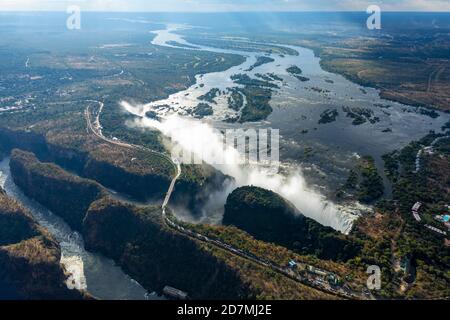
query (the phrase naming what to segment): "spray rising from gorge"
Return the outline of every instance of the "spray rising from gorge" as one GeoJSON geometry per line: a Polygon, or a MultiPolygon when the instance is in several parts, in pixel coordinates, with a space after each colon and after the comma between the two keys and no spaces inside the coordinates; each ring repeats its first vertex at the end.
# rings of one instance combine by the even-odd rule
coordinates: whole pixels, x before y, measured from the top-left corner
{"type": "Polygon", "coordinates": [[[234,185],[226,187],[220,195],[214,195],[215,200],[224,199],[236,187],[251,185],[261,187],[276,192],[294,204],[300,212],[326,226],[330,226],[344,233],[348,233],[356,216],[344,212],[336,205],[328,201],[322,196],[308,187],[299,168],[286,175],[275,173],[269,168],[257,164],[240,166],[242,155],[236,149],[229,147],[224,147],[222,134],[210,125],[202,121],[173,114],[159,121],[145,117],[146,108],[139,105],[132,105],[126,102],[121,102],[122,107],[128,112],[138,117],[133,124],[143,128],[158,130],[167,137],[171,139],[172,143],[182,148],[188,153],[200,158],[225,174],[235,178],[234,185]],[[216,158],[218,154],[227,161],[217,164],[216,158]]]}

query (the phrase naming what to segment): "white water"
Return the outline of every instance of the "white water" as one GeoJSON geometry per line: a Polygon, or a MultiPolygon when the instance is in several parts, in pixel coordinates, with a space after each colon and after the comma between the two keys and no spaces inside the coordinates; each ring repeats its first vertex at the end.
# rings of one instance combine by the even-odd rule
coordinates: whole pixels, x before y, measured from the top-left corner
{"type": "MultiPolygon", "coordinates": [[[[240,166],[236,164],[241,156],[235,149],[225,150],[227,164],[215,164],[214,156],[223,153],[223,137],[213,126],[203,121],[181,116],[187,114],[188,110],[196,106],[198,97],[213,88],[225,89],[236,85],[231,81],[230,76],[237,73],[241,73],[252,65],[261,54],[220,49],[194,45],[187,42],[180,36],[172,32],[185,27],[171,25],[165,30],[155,31],[156,36],[151,44],[172,47],[167,42],[174,41],[181,44],[194,46],[203,50],[214,52],[238,54],[246,57],[246,61],[242,64],[231,68],[225,71],[196,76],[197,84],[186,90],[173,94],[166,100],[151,102],[145,105],[132,105],[124,101],[121,104],[125,110],[140,117],[133,125],[148,128],[157,129],[186,151],[199,157],[225,174],[231,176],[235,179],[235,185],[226,187],[220,195],[211,195],[211,199],[215,201],[221,200],[216,205],[223,205],[227,195],[239,186],[253,185],[274,191],[293,203],[300,212],[324,225],[329,226],[344,233],[349,233],[354,221],[358,217],[349,208],[345,209],[325,199],[322,195],[308,187],[299,166],[287,174],[274,173],[259,165],[245,166],[240,166]],[[156,111],[164,119],[160,122],[146,118],[145,113],[150,110],[156,111]],[[160,107],[165,104],[170,108],[160,107]],[[203,87],[198,86],[201,82],[203,87]]],[[[226,107],[226,103],[218,103],[214,108],[214,118],[223,119],[227,116],[233,115],[233,111],[226,107]]],[[[277,59],[286,60],[282,65],[277,65],[277,73],[286,73],[286,66],[291,65],[291,57],[278,57],[277,59]]],[[[186,49],[195,51],[196,49],[186,49]]],[[[270,67],[275,67],[272,63],[270,67]]]]}
{"type": "MultiPolygon", "coordinates": [[[[302,213],[324,225],[348,234],[358,214],[372,210],[356,202],[342,206],[335,205],[306,184],[300,165],[281,165],[290,168],[288,173],[273,175],[262,167],[254,166],[241,167],[233,164],[223,165],[214,164],[214,155],[223,152],[222,134],[213,128],[236,128],[237,124],[223,124],[222,119],[239,116],[239,112],[229,109],[227,101],[227,88],[240,87],[231,80],[233,74],[244,73],[255,79],[257,73],[265,74],[273,73],[283,78],[283,81],[275,81],[281,88],[274,91],[271,103],[274,111],[267,121],[242,125],[243,128],[266,128],[270,126],[281,129],[282,138],[281,142],[288,149],[291,141],[295,147],[300,143],[312,143],[322,149],[324,154],[317,159],[325,168],[334,167],[338,157],[350,156],[353,160],[353,154],[371,154],[376,158],[395,149],[399,149],[414,139],[422,137],[431,130],[438,130],[449,119],[443,114],[437,119],[430,119],[416,111],[411,107],[381,99],[377,90],[359,86],[338,75],[325,72],[320,65],[320,60],[311,50],[294,46],[284,46],[298,52],[299,56],[269,54],[275,61],[247,71],[263,53],[246,52],[208,47],[189,43],[181,36],[173,32],[188,28],[182,25],[169,25],[167,29],[151,32],[157,34],[151,44],[155,45],[176,48],[168,43],[174,42],[191,47],[178,50],[191,50],[194,56],[198,50],[220,53],[241,55],[246,58],[245,62],[221,72],[214,72],[196,76],[196,83],[187,89],[170,95],[167,99],[150,102],[144,105],[131,105],[126,102],[122,102],[123,109],[142,118],[132,125],[157,129],[187,151],[199,156],[219,170],[235,178],[236,185],[226,187],[221,194],[211,195],[211,202],[207,207],[211,212],[216,200],[216,208],[224,204],[227,195],[237,186],[254,185],[269,189],[280,194],[293,203],[302,213]],[[379,119],[380,123],[353,126],[350,119],[346,119],[343,112],[337,122],[322,126],[317,130],[319,115],[327,108],[334,107],[338,109],[345,105],[370,108],[379,119]],[[215,88],[222,92],[213,105],[214,114],[202,120],[194,119],[188,115],[199,103],[199,97],[215,88]],[[287,73],[286,69],[293,65],[300,66],[304,75],[311,79],[306,83],[301,83],[287,73]],[[160,123],[146,118],[145,113],[150,110],[155,111],[162,119],[160,123]],[[377,103],[392,105],[388,112],[376,106],[377,103]],[[394,129],[390,135],[382,132],[387,126],[394,129]],[[315,92],[311,87],[324,88],[325,92],[315,92]],[[308,136],[303,136],[300,132],[304,129],[308,129],[308,136]]],[[[241,156],[234,150],[226,150],[227,157],[235,160],[241,156]]],[[[327,175],[320,170],[317,175],[327,175]]]]}
{"type": "Polygon", "coordinates": [[[123,101],[122,105],[127,111],[140,117],[136,120],[135,125],[145,128],[157,129],[190,154],[194,155],[227,175],[232,176],[235,180],[235,185],[224,190],[223,199],[237,187],[252,185],[268,189],[278,193],[291,202],[306,216],[311,218],[326,226],[330,226],[344,233],[348,233],[356,216],[341,212],[339,208],[319,194],[308,188],[299,168],[288,175],[280,174],[258,165],[251,165],[243,166],[239,165],[242,155],[235,149],[230,147],[224,150],[222,134],[206,123],[174,114],[159,122],[148,118],[142,113],[144,109],[138,106],[133,106],[123,101]],[[226,160],[220,165],[216,160],[216,155],[223,155],[226,160]]]}
{"type": "Polygon", "coordinates": [[[83,240],[80,234],[74,231],[60,218],[36,202],[26,197],[12,180],[9,168],[9,159],[7,158],[0,162],[0,186],[7,192],[8,196],[12,197],[20,202],[23,206],[29,210],[38,223],[49,231],[50,233],[60,245],[62,254],[61,263],[70,275],[67,281],[67,288],[85,290],[95,297],[100,299],[113,300],[134,300],[157,299],[158,297],[148,294],[146,290],[135,281],[127,275],[111,260],[100,255],[89,252],[85,250],[83,240]]]}

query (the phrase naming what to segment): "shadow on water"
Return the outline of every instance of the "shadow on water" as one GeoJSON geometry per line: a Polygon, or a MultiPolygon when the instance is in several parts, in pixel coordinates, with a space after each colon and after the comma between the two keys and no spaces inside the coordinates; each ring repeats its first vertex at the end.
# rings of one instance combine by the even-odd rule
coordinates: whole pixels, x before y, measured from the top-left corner
{"type": "MultiPolygon", "coordinates": [[[[14,198],[30,211],[38,223],[50,232],[60,245],[62,254],[61,263],[72,276],[68,279],[68,287],[71,288],[83,289],[98,299],[113,300],[155,300],[160,298],[153,294],[148,294],[146,290],[137,282],[124,273],[122,269],[116,265],[113,261],[98,254],[92,253],[85,250],[82,237],[79,233],[75,232],[60,218],[52,213],[41,205],[25,196],[11,178],[9,166],[9,157],[0,162],[0,185],[7,193],[10,197],[14,198]]],[[[5,287],[1,286],[0,298],[4,296],[14,297],[13,292],[5,287]]]]}

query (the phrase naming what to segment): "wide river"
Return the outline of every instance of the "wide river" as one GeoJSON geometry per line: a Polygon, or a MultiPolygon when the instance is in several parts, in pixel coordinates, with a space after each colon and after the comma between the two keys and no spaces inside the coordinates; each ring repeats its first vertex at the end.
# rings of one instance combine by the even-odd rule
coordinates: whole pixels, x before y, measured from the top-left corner
{"type": "MultiPolygon", "coordinates": [[[[438,132],[449,119],[449,115],[441,112],[436,119],[425,114],[424,109],[405,105],[380,98],[378,90],[360,86],[339,75],[324,71],[321,67],[319,58],[315,56],[312,50],[296,46],[282,46],[297,51],[298,55],[285,55],[224,49],[189,43],[185,37],[190,37],[190,26],[168,25],[164,30],[152,31],[155,36],[152,41],[153,45],[190,50],[195,57],[195,51],[200,50],[223,54],[236,54],[246,58],[242,64],[224,71],[197,75],[195,84],[160,101],[151,101],[143,106],[123,105],[129,112],[142,116],[149,110],[155,111],[163,119],[175,114],[190,120],[166,121],[156,127],[183,147],[189,148],[192,141],[186,141],[185,137],[194,134],[211,136],[211,140],[203,144],[209,149],[214,140],[205,125],[221,130],[229,128],[272,128],[280,130],[280,154],[283,171],[302,172],[291,179],[287,173],[285,181],[264,174],[256,180],[254,171],[244,173],[221,166],[215,167],[234,177],[246,175],[236,186],[250,184],[267,188],[280,193],[298,207],[305,215],[345,233],[349,232],[356,216],[369,209],[357,203],[334,204],[331,200],[335,191],[346,181],[349,172],[361,156],[373,156],[386,185],[386,197],[391,196],[390,184],[384,173],[382,155],[405,146],[412,141],[423,137],[431,130],[438,132]],[[274,82],[281,88],[274,90],[271,104],[273,111],[266,121],[243,124],[230,124],[222,120],[237,114],[227,106],[227,88],[242,87],[232,81],[231,76],[242,73],[256,79],[259,74],[274,74],[283,80],[274,82]],[[189,116],[191,110],[199,104],[199,97],[207,93],[212,89],[219,89],[221,93],[212,105],[215,114],[199,120],[189,116]],[[353,108],[362,108],[372,113],[367,122],[361,125],[353,125],[346,111],[353,108]],[[319,124],[323,111],[335,109],[339,113],[335,122],[319,124]],[[302,75],[310,80],[302,83],[286,70],[292,66],[297,66],[303,71],[302,75]],[[250,69],[261,56],[271,57],[273,61],[250,69]]],[[[217,210],[209,209],[200,220],[212,223],[220,223],[225,196],[215,198],[217,210]]],[[[142,121],[142,126],[154,126],[148,122],[142,121]]],[[[228,188],[225,193],[231,192],[233,188],[228,188]]]]}
{"type": "MultiPolygon", "coordinates": [[[[281,55],[214,48],[189,43],[177,31],[185,32],[185,26],[171,25],[164,30],[154,31],[153,45],[171,47],[176,42],[187,47],[178,50],[201,50],[225,54],[237,54],[247,58],[244,63],[224,71],[198,75],[194,85],[163,100],[148,102],[144,111],[153,110],[158,106],[167,105],[171,107],[155,109],[163,117],[175,112],[185,117],[199,102],[198,97],[216,88],[224,92],[227,88],[240,87],[231,80],[232,75],[244,73],[255,79],[257,73],[262,74],[274,73],[284,80],[277,82],[280,88],[275,90],[271,102],[273,112],[266,121],[248,124],[231,124],[223,122],[226,117],[236,115],[228,106],[226,95],[219,96],[213,106],[214,115],[201,120],[189,118],[194,125],[207,124],[215,129],[240,128],[278,128],[281,134],[280,149],[283,168],[301,171],[301,176],[296,176],[287,181],[265,176],[261,179],[249,180],[254,184],[273,189],[292,201],[305,214],[324,224],[348,233],[357,214],[366,209],[357,204],[342,206],[335,205],[327,199],[347,177],[348,173],[360,156],[369,155],[375,157],[380,173],[384,173],[381,155],[403,147],[413,140],[421,138],[431,130],[440,131],[441,126],[449,120],[449,114],[439,113],[439,118],[432,118],[421,113],[421,109],[381,99],[377,90],[360,86],[339,75],[326,72],[320,67],[320,60],[311,50],[293,46],[284,46],[298,51],[299,55],[281,55]],[[361,107],[370,109],[379,121],[356,126],[344,112],[343,107],[361,107]],[[336,109],[339,115],[334,123],[318,124],[321,114],[328,109],[336,109]],[[289,66],[297,66],[301,68],[305,77],[309,78],[309,82],[301,82],[286,71],[289,66]],[[274,61],[247,71],[262,55],[270,56],[274,61]]],[[[62,263],[72,275],[67,285],[85,289],[94,296],[103,299],[156,299],[110,260],[85,250],[82,237],[76,232],[72,231],[64,221],[24,195],[11,179],[8,158],[0,162],[0,184],[10,196],[15,198],[28,208],[39,223],[48,229],[61,245],[62,253],[62,263]]],[[[220,212],[202,218],[207,221],[220,223],[220,212]]],[[[222,207],[229,189],[225,195],[215,198],[217,208],[222,207]]],[[[188,128],[184,134],[188,134],[194,129],[188,128]]]]}

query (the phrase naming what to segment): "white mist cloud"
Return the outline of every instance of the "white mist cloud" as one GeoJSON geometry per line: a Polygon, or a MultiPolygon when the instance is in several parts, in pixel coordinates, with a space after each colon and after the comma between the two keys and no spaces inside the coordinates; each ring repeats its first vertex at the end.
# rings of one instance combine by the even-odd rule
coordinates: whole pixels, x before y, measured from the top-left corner
{"type": "MultiPolygon", "coordinates": [[[[269,170],[261,166],[240,166],[238,160],[241,156],[235,148],[224,149],[223,136],[210,125],[199,120],[182,117],[175,114],[168,117],[160,122],[144,116],[144,108],[140,106],[134,106],[126,102],[121,102],[122,107],[127,111],[140,117],[136,122],[139,127],[156,129],[189,152],[201,158],[221,172],[234,178],[236,182],[235,187],[253,185],[276,192],[294,204],[300,212],[326,226],[330,226],[337,230],[345,233],[349,231],[356,216],[341,211],[337,205],[327,201],[323,196],[309,188],[299,168],[288,176],[273,173],[269,170]],[[225,164],[214,164],[214,156],[225,152],[227,160],[225,164]]],[[[233,190],[229,189],[223,192],[229,193],[233,190]]]]}

